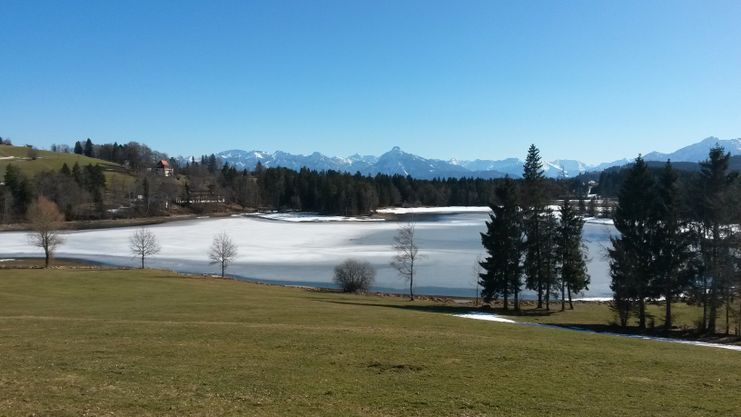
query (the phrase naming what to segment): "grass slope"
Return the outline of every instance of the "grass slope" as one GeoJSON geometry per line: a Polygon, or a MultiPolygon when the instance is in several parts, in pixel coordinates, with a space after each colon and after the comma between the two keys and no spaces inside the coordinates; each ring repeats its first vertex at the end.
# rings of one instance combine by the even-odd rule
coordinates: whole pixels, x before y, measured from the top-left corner
{"type": "Polygon", "coordinates": [[[65,162],[70,168],[77,162],[80,166],[100,164],[104,169],[107,177],[119,174],[128,176],[124,168],[117,164],[99,159],[84,156],[72,153],[60,153],[41,150],[37,150],[38,158],[34,160],[27,157],[28,152],[28,148],[19,146],[0,145],[0,175],[4,175],[7,166],[10,164],[20,168],[23,173],[30,177],[32,177],[40,172],[52,170],[59,171],[65,162]]]}
{"type": "Polygon", "coordinates": [[[37,270],[1,270],[0,283],[0,415],[101,415],[138,416],[157,415],[282,416],[286,415],[363,416],[549,416],[684,416],[739,415],[741,411],[741,356],[738,352],[541,328],[472,321],[434,312],[405,309],[409,303],[395,298],[367,297],[322,293],[230,281],[183,278],[159,271],[37,270]]]}

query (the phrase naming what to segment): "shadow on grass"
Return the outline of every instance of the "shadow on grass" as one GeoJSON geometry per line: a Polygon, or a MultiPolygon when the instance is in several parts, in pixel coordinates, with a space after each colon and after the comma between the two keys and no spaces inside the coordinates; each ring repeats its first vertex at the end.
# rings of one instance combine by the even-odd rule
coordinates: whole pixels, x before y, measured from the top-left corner
{"type": "Polygon", "coordinates": [[[621,327],[621,326],[614,324],[562,323],[545,323],[544,321],[543,325],[565,329],[598,333],[606,333],[630,336],[643,336],[647,337],[707,342],[711,343],[728,344],[732,345],[741,343],[741,337],[733,335],[715,334],[700,333],[693,329],[682,329],[678,328],[666,329],[662,327],[642,329],[636,326],[621,327]]]}
{"type": "MultiPolygon", "coordinates": [[[[726,344],[737,344],[741,342],[741,338],[733,336],[699,334],[690,329],[676,329],[666,330],[662,328],[647,329],[643,330],[637,327],[621,327],[615,324],[579,323],[567,323],[547,320],[539,323],[523,321],[515,324],[530,326],[539,326],[569,330],[597,333],[613,334],[629,336],[641,336],[708,342],[726,344]]],[[[517,311],[498,308],[484,308],[461,305],[430,305],[390,304],[356,301],[348,301],[325,298],[313,300],[317,302],[346,305],[391,308],[401,310],[447,314],[445,315],[472,313],[488,313],[508,317],[551,317],[558,310],[528,309],[517,311]]]]}
{"type": "Polygon", "coordinates": [[[314,301],[336,304],[391,308],[412,311],[451,314],[461,314],[475,312],[497,314],[497,315],[515,317],[546,317],[551,315],[556,312],[540,309],[531,309],[516,311],[511,309],[505,310],[502,308],[487,308],[462,305],[424,305],[402,304],[391,304],[364,302],[344,301],[326,298],[314,299],[314,301]]]}

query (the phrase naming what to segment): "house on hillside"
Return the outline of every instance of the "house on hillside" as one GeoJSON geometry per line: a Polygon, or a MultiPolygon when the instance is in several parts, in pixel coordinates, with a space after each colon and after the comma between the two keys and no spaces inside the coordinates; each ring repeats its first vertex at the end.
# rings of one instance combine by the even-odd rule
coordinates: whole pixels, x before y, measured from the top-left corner
{"type": "Polygon", "coordinates": [[[159,175],[163,176],[168,177],[173,175],[173,170],[167,160],[159,160],[155,166],[152,170],[156,175],[159,175]]]}

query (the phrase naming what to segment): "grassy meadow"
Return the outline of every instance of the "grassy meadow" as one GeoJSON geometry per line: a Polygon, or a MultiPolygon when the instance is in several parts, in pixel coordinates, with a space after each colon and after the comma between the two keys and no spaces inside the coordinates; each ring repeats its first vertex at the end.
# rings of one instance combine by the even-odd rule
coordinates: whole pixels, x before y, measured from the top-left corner
{"type": "MultiPolygon", "coordinates": [[[[741,415],[741,353],[733,351],[575,332],[566,330],[484,322],[453,317],[433,302],[408,302],[401,298],[346,295],[214,279],[188,278],[161,271],[59,269],[55,270],[0,269],[0,416],[160,416],[298,416],[311,415],[334,416],[724,416],[741,415]]],[[[562,315],[567,322],[587,313],[577,311],[562,315]]]]}
{"type": "Polygon", "coordinates": [[[38,157],[35,159],[28,158],[28,148],[24,146],[20,146],[0,145],[0,174],[4,175],[7,166],[11,164],[17,167],[27,176],[32,177],[40,172],[51,171],[58,171],[65,163],[71,168],[76,162],[81,166],[92,164],[98,164],[102,166],[105,174],[108,181],[116,177],[124,179],[129,177],[124,168],[117,164],[110,162],[73,153],[61,153],[42,150],[36,150],[38,157]]]}

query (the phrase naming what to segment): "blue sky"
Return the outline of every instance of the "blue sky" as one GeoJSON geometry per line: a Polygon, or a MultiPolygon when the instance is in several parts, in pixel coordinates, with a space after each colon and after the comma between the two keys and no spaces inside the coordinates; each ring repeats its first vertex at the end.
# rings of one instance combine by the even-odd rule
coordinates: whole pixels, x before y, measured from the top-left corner
{"type": "Polygon", "coordinates": [[[545,158],[572,158],[590,162],[609,161],[653,150],[670,151],[711,135],[727,138],[741,136],[741,1],[347,1],[68,1],[0,0],[0,135],[42,147],[90,137],[94,142],[137,140],[174,156],[207,153],[236,148],[303,153],[318,151],[332,155],[379,154],[397,145],[408,151],[432,158],[497,159],[513,156],[524,157],[528,144],[536,142],[545,158]]]}

